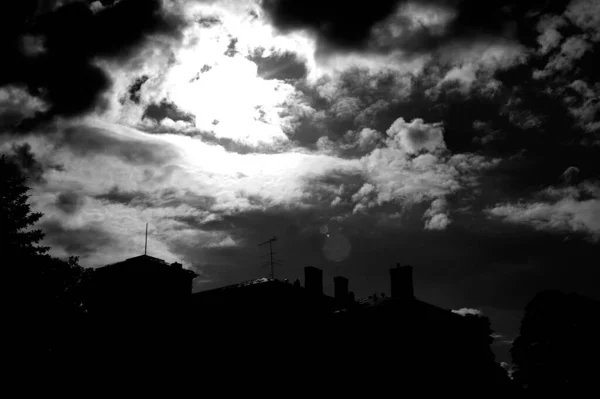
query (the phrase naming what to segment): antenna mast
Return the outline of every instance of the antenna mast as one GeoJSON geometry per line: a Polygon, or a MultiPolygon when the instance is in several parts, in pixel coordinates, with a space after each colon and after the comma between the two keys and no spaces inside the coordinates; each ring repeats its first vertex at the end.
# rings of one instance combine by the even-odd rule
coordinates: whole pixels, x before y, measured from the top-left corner
{"type": "Polygon", "coordinates": [[[270,263],[271,272],[270,277],[274,279],[275,278],[274,271],[274,264],[275,264],[273,256],[275,254],[272,249],[272,243],[277,240],[276,236],[273,236],[272,238],[262,243],[257,245],[259,247],[264,245],[269,244],[269,250],[270,260],[269,265],[270,263]]]}
{"type": "Polygon", "coordinates": [[[146,227],[145,242],[145,248],[144,255],[148,254],[147,253],[147,244],[148,228],[148,223],[146,223],[146,227]]]}

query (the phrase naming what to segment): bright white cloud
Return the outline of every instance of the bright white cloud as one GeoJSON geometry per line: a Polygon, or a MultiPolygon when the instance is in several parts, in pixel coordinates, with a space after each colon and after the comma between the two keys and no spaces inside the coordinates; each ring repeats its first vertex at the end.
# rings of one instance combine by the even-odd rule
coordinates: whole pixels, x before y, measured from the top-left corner
{"type": "MultiPolygon", "coordinates": [[[[477,184],[477,175],[481,170],[493,167],[499,160],[490,160],[471,154],[463,154],[449,155],[444,143],[442,125],[437,123],[429,124],[418,118],[408,123],[402,118],[398,118],[388,130],[387,146],[375,149],[360,159],[365,179],[376,188],[376,196],[368,201],[376,201],[377,205],[393,202],[403,205],[409,205],[430,200],[441,200],[433,203],[435,212],[428,216],[436,218],[427,225],[431,228],[445,228],[451,220],[438,208],[445,204],[442,199],[452,193],[477,184]]],[[[359,191],[355,200],[362,198],[359,191]]],[[[373,192],[369,191],[369,196],[374,196],[373,192]]],[[[361,201],[362,206],[367,205],[361,201]]]]}
{"type": "Polygon", "coordinates": [[[425,212],[424,217],[426,220],[425,229],[430,230],[445,230],[451,222],[450,218],[447,214],[447,202],[445,198],[438,198],[431,202],[430,208],[425,212]]]}
{"type": "Polygon", "coordinates": [[[275,79],[266,80],[258,77],[256,64],[245,57],[260,49],[264,56],[291,50],[311,66],[308,57],[310,44],[297,35],[279,36],[263,20],[250,18],[237,7],[228,3],[224,4],[188,5],[182,13],[190,23],[182,32],[183,39],[179,41],[157,37],[153,38],[139,54],[125,66],[100,60],[99,65],[109,72],[115,83],[108,97],[112,105],[109,113],[104,115],[112,121],[155,131],[177,131],[188,134],[193,134],[198,131],[211,132],[218,138],[226,138],[252,145],[263,143],[271,144],[287,140],[284,132],[288,120],[281,116],[284,106],[297,92],[292,85],[275,79]],[[158,127],[154,122],[142,119],[145,108],[151,104],[159,104],[163,99],[172,103],[182,112],[192,116],[193,123],[164,119],[158,127]],[[128,100],[130,86],[143,75],[148,79],[141,85],[138,104],[128,100]],[[208,15],[221,22],[208,27],[194,21],[208,15]],[[235,44],[236,54],[226,54],[231,44],[235,44]]]}

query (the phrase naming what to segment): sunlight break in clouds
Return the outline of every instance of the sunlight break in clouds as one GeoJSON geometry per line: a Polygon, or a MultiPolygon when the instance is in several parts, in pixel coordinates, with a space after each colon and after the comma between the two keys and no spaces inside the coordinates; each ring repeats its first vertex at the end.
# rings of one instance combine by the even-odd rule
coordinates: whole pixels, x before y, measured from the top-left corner
{"type": "Polygon", "coordinates": [[[257,65],[246,57],[260,50],[264,56],[292,51],[307,62],[309,67],[310,42],[299,35],[288,37],[276,36],[270,27],[259,19],[253,19],[241,11],[239,5],[226,3],[218,6],[198,4],[185,8],[185,17],[189,23],[182,33],[184,39],[179,43],[154,41],[131,64],[133,68],[122,69],[117,65],[105,65],[117,83],[113,96],[113,111],[119,115],[112,119],[146,130],[171,132],[176,131],[187,134],[194,134],[198,132],[211,132],[218,138],[225,138],[251,145],[270,144],[287,141],[287,137],[283,132],[286,122],[281,116],[282,106],[295,92],[294,86],[281,80],[260,78],[257,73],[257,65]],[[159,103],[164,100],[170,102],[182,112],[192,117],[193,121],[174,121],[167,117],[157,125],[147,118],[142,121],[143,109],[149,105],[159,103]],[[139,105],[126,100],[132,83],[143,75],[147,79],[139,87],[139,105]],[[204,26],[196,21],[207,16],[216,21],[212,26],[204,26]]]}

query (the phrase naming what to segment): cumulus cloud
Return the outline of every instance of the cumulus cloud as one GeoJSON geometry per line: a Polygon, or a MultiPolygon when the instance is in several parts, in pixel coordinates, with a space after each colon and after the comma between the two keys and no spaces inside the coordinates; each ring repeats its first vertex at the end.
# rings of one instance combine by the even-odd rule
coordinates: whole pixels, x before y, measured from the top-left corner
{"type": "Polygon", "coordinates": [[[358,137],[357,141],[358,145],[361,149],[372,149],[376,144],[380,138],[380,134],[376,130],[369,128],[364,128],[358,133],[358,137]]]}
{"type": "Polygon", "coordinates": [[[375,200],[377,192],[376,188],[373,184],[366,183],[352,196],[352,200],[357,203],[353,211],[353,213],[364,211],[368,208],[373,207],[377,204],[375,200]]]}
{"type": "Polygon", "coordinates": [[[539,33],[538,42],[540,46],[539,53],[543,55],[551,55],[544,69],[534,71],[533,77],[537,79],[550,77],[557,73],[565,73],[572,69],[575,63],[594,48],[594,43],[600,42],[600,16],[600,7],[595,0],[572,0],[562,15],[544,15],[536,25],[539,33]],[[574,29],[579,30],[578,34],[565,37],[561,32],[574,29]]]}
{"type": "Polygon", "coordinates": [[[446,212],[447,212],[447,201],[443,198],[436,198],[431,204],[430,208],[425,212],[424,217],[427,219],[425,225],[425,229],[430,230],[445,230],[447,226],[451,223],[450,219],[446,212]]]}
{"type": "Polygon", "coordinates": [[[600,187],[597,182],[586,181],[578,185],[562,188],[550,187],[537,194],[539,198],[526,202],[498,204],[487,210],[488,216],[499,218],[507,222],[530,225],[539,230],[553,231],[563,233],[570,233],[577,232],[585,234],[595,241],[600,240],[600,187]]]}
{"type": "Polygon", "coordinates": [[[384,20],[373,27],[371,34],[378,45],[383,47],[392,45],[389,41],[397,40],[421,30],[428,29],[433,36],[440,36],[444,34],[448,25],[457,15],[456,11],[448,7],[438,6],[431,4],[427,5],[414,2],[408,2],[399,6],[394,13],[384,20]]]}
{"type": "Polygon", "coordinates": [[[565,14],[573,23],[587,32],[588,32],[592,39],[596,41],[600,41],[600,4],[594,0],[574,0],[569,5],[565,13],[565,14]]]}
{"type": "Polygon", "coordinates": [[[584,36],[572,36],[565,40],[562,44],[559,52],[551,57],[544,70],[538,70],[534,71],[533,77],[537,79],[548,77],[557,72],[562,72],[567,71],[573,68],[575,62],[583,56],[586,52],[592,48],[591,44],[586,40],[584,36]]]}
{"type": "Polygon", "coordinates": [[[403,118],[398,118],[387,131],[388,135],[385,146],[379,147],[360,159],[364,175],[368,183],[355,193],[352,198],[356,205],[355,211],[364,211],[377,205],[392,203],[405,207],[432,200],[432,208],[424,215],[428,220],[425,226],[429,229],[445,229],[450,222],[446,209],[445,197],[460,190],[477,185],[477,174],[481,171],[494,166],[498,161],[469,153],[450,155],[445,146],[442,125],[438,123],[426,123],[419,118],[407,123],[403,118]]]}
{"type": "Polygon", "coordinates": [[[292,123],[287,126],[288,135],[301,145],[309,145],[317,141],[319,137],[326,136],[334,141],[341,139],[346,140],[348,131],[352,131],[354,136],[351,141],[358,139],[364,140],[368,130],[364,131],[362,137],[356,137],[357,133],[367,129],[374,129],[379,121],[380,115],[384,115],[391,108],[410,96],[412,84],[411,75],[389,69],[373,70],[367,68],[350,66],[341,71],[328,74],[301,88],[302,92],[288,98],[285,111],[292,123]]]}
{"type": "Polygon", "coordinates": [[[401,117],[394,122],[387,131],[387,135],[391,138],[390,145],[394,148],[409,154],[415,154],[422,151],[433,152],[445,149],[445,145],[443,137],[443,130],[442,125],[438,123],[430,124],[425,123],[422,119],[417,118],[408,123],[401,117]]]}
{"type": "Polygon", "coordinates": [[[457,83],[462,93],[467,94],[474,88],[485,94],[493,94],[501,83],[495,79],[495,72],[508,69],[526,61],[528,56],[528,51],[520,44],[504,40],[482,41],[467,45],[460,43],[450,45],[439,55],[438,64],[444,67],[445,73],[438,77],[438,82],[434,88],[428,91],[435,96],[448,83],[457,83]]]}
{"type": "Polygon", "coordinates": [[[563,17],[552,15],[546,15],[540,19],[537,25],[537,29],[540,34],[537,39],[540,46],[539,50],[541,54],[546,54],[557,47],[560,43],[563,37],[563,36],[558,29],[566,25],[567,23],[563,17]]]}
{"type": "Polygon", "coordinates": [[[5,129],[10,127],[14,127],[19,123],[25,119],[34,117],[36,114],[41,113],[47,110],[48,106],[43,100],[38,97],[32,95],[22,87],[11,85],[0,87],[0,114],[1,118],[0,127],[5,129]]]}
{"type": "Polygon", "coordinates": [[[571,113],[576,119],[579,126],[589,133],[600,131],[600,84],[596,83],[592,85],[581,79],[578,79],[570,83],[569,88],[575,91],[576,95],[570,98],[567,103],[568,108],[571,113]]]}
{"type": "Polygon", "coordinates": [[[47,183],[45,177],[46,172],[55,170],[59,171],[63,169],[62,165],[53,163],[45,159],[41,159],[32,151],[32,147],[30,143],[26,142],[20,143],[14,142],[4,146],[5,150],[0,147],[0,150],[9,162],[11,162],[17,166],[27,181],[39,184],[47,183]]]}

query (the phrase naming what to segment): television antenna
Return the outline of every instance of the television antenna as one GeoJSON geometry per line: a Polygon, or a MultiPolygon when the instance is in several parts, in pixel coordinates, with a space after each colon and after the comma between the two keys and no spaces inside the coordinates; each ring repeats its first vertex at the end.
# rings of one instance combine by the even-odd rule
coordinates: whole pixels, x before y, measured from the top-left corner
{"type": "Polygon", "coordinates": [[[274,266],[281,263],[281,261],[274,258],[273,255],[276,255],[274,254],[272,246],[273,242],[277,241],[276,235],[272,237],[272,238],[257,245],[257,247],[263,246],[268,244],[269,246],[269,262],[263,266],[270,266],[271,274],[270,272],[270,277],[274,279],[275,277],[274,270],[274,266]]]}
{"type": "Polygon", "coordinates": [[[145,246],[144,255],[147,255],[147,246],[148,230],[148,223],[146,223],[146,227],[145,240],[145,246]]]}

